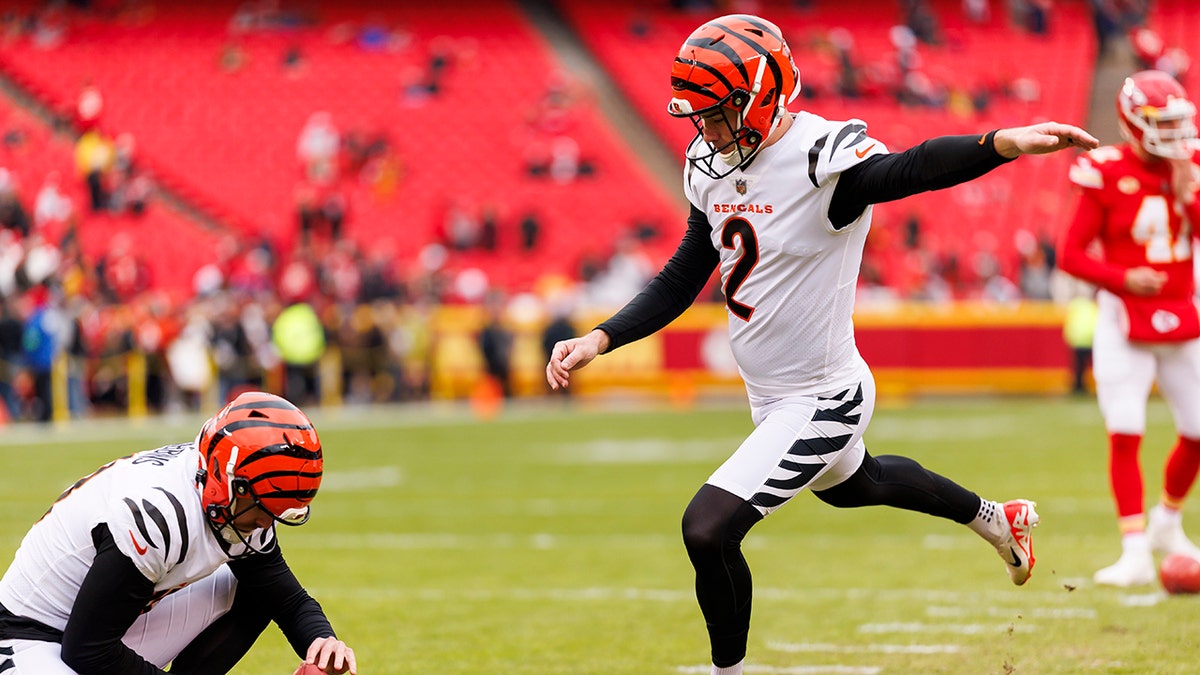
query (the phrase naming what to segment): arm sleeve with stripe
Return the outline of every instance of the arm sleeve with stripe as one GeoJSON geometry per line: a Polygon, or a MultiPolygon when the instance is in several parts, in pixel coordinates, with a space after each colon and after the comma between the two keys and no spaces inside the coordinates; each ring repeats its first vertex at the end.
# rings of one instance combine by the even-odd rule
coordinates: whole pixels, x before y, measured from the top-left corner
{"type": "Polygon", "coordinates": [[[896,200],[926,191],[946,188],[974,179],[1010,161],[994,151],[994,132],[985,135],[981,145],[979,136],[944,136],[930,139],[903,152],[873,156],[842,172],[830,203],[829,218],[835,228],[841,228],[857,219],[868,205],[896,200]]]}
{"type": "Polygon", "coordinates": [[[651,335],[664,327],[684,312],[696,299],[719,262],[719,254],[710,241],[710,226],[704,213],[693,205],[688,220],[688,228],[672,257],[642,291],[614,315],[596,327],[610,336],[608,351],[651,335]]]}
{"type": "Polygon", "coordinates": [[[121,673],[132,675],[157,675],[165,672],[147,661],[120,641],[154,595],[154,585],[117,547],[106,525],[102,523],[93,528],[92,534],[96,557],[78,592],[63,635],[61,656],[64,663],[81,675],[121,673]]]}

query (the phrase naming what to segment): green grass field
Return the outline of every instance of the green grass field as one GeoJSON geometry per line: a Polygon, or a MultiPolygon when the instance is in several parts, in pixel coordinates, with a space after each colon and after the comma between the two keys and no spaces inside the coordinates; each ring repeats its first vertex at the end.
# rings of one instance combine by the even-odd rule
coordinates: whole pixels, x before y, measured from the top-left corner
{"type": "MultiPolygon", "coordinates": [[[[474,421],[456,408],[315,411],[326,452],[326,477],[309,525],[281,532],[284,549],[295,571],[326,609],[342,637],[356,649],[362,674],[518,675],[708,673],[707,642],[679,532],[679,516],[697,488],[750,430],[748,412],[740,405],[616,412],[580,405],[573,409],[545,406],[515,408],[488,422],[474,421]]],[[[1035,498],[1043,520],[1034,537],[1038,566],[1026,587],[1013,588],[996,553],[966,528],[922,515],[879,508],[838,511],[805,494],[757,526],[745,543],[757,586],[747,674],[1196,673],[1200,657],[1196,625],[1200,597],[1166,597],[1157,586],[1125,591],[1094,587],[1091,572],[1115,560],[1120,548],[1107,484],[1105,435],[1093,399],[926,399],[903,405],[881,403],[866,439],[873,454],[903,453],[993,499],[1035,498]]],[[[0,432],[0,556],[8,560],[26,529],[66,485],[115,455],[193,437],[200,419],[130,423],[103,421],[59,429],[8,428],[0,432]]],[[[1156,498],[1172,429],[1165,405],[1155,400],[1143,455],[1148,499],[1156,498]]],[[[286,675],[299,662],[273,627],[235,672],[247,675],[286,675]]],[[[1192,505],[1185,521],[1200,536],[1200,505],[1192,505]]]]}

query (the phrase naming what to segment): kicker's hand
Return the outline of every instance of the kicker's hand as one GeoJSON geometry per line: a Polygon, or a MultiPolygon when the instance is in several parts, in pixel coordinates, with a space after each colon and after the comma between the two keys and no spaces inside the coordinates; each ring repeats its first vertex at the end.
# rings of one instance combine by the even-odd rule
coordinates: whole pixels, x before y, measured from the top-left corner
{"type": "Polygon", "coordinates": [[[1088,150],[1094,149],[1100,145],[1098,139],[1079,127],[1055,122],[1045,122],[1029,126],[997,130],[994,139],[994,147],[1001,156],[1008,158],[1015,158],[1023,154],[1046,154],[1073,147],[1088,150]]]}
{"type": "Polygon", "coordinates": [[[610,344],[610,337],[603,331],[597,329],[586,335],[556,343],[552,351],[546,370],[546,376],[549,386],[555,390],[569,386],[570,371],[584,367],[600,353],[606,350],[610,344]]]}
{"type": "Polygon", "coordinates": [[[1126,289],[1135,295],[1142,296],[1151,296],[1159,293],[1167,280],[1167,274],[1150,267],[1142,266],[1126,270],[1124,284],[1126,289]]]}
{"type": "Polygon", "coordinates": [[[335,637],[325,637],[314,640],[308,648],[305,659],[306,663],[314,664],[328,673],[356,675],[356,663],[353,650],[340,640],[335,637]]]}

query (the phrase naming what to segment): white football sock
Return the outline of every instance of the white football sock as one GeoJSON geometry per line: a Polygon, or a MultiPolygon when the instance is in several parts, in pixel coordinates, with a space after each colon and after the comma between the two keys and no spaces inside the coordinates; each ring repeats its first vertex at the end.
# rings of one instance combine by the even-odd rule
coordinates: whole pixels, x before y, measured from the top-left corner
{"type": "Polygon", "coordinates": [[[1122,535],[1122,552],[1133,551],[1140,553],[1149,550],[1149,544],[1144,532],[1133,532],[1122,535]]]}
{"type": "Polygon", "coordinates": [[[979,511],[974,519],[967,526],[987,541],[993,545],[999,545],[1008,534],[1009,525],[1005,516],[1003,505],[997,502],[981,499],[979,511]]]}
{"type": "Polygon", "coordinates": [[[723,667],[713,666],[712,675],[742,675],[743,669],[744,659],[733,666],[723,667]]]}
{"type": "Polygon", "coordinates": [[[1181,527],[1182,513],[1179,509],[1174,509],[1164,504],[1159,504],[1151,508],[1151,518],[1160,524],[1172,527],[1181,527]]]}

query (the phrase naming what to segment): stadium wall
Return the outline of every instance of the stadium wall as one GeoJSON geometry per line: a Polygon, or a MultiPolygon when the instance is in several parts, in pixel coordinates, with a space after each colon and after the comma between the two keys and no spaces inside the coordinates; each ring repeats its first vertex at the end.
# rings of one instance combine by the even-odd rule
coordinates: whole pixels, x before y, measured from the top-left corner
{"type": "MultiPolygon", "coordinates": [[[[1071,355],[1062,335],[1064,309],[1049,303],[1025,302],[1013,305],[963,303],[945,306],[910,304],[856,310],[856,338],[861,352],[872,366],[881,396],[936,394],[1057,394],[1069,391],[1071,355]]],[[[720,304],[695,305],[663,331],[598,359],[578,374],[572,388],[579,395],[596,395],[626,390],[685,398],[707,393],[739,392],[742,388],[726,337],[726,312],[720,304]]],[[[438,348],[433,360],[432,395],[437,398],[471,397],[485,378],[476,339],[483,315],[473,307],[444,307],[434,317],[438,348]]],[[[545,392],[544,370],[546,361],[540,334],[545,319],[514,323],[513,390],[518,395],[539,395],[545,392]]],[[[590,329],[608,316],[607,312],[576,317],[575,324],[580,333],[590,329]]]]}

